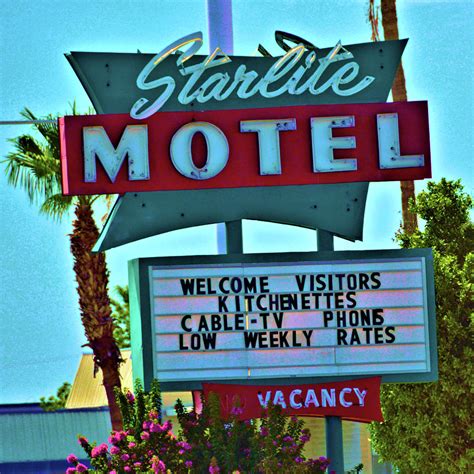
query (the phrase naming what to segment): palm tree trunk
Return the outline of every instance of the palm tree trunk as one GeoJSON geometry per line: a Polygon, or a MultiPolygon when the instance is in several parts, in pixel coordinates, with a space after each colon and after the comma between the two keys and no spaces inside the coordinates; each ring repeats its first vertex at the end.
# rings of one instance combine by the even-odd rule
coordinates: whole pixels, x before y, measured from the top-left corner
{"type": "MultiPolygon", "coordinates": [[[[409,234],[413,234],[418,229],[416,213],[411,212],[409,208],[409,200],[415,201],[415,195],[414,180],[409,181],[400,181],[402,200],[402,208],[403,230],[409,234]]],[[[395,40],[399,39],[397,12],[396,11],[396,0],[381,0],[382,22],[385,40],[395,40]]],[[[392,88],[393,101],[407,101],[407,95],[405,77],[402,63],[400,62],[392,88]]]]}
{"type": "Polygon", "coordinates": [[[95,366],[94,375],[100,367],[103,375],[103,382],[110,410],[112,428],[119,431],[122,427],[122,421],[119,408],[115,400],[114,391],[115,386],[120,389],[121,385],[119,370],[119,366],[122,361],[120,351],[113,337],[113,320],[111,316],[112,311],[107,289],[108,283],[108,273],[105,260],[105,253],[93,254],[91,251],[99,235],[98,229],[93,217],[93,213],[89,198],[85,197],[78,199],[75,209],[76,218],[73,223],[73,231],[70,236],[71,248],[74,260],[74,270],[78,284],[79,302],[81,317],[88,343],[93,352],[95,366]]]}

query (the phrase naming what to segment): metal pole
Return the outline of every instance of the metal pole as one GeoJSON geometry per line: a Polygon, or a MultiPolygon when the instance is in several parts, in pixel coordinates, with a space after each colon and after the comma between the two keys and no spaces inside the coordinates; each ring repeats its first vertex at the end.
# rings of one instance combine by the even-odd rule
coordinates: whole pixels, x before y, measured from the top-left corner
{"type": "MultiPolygon", "coordinates": [[[[330,462],[328,470],[329,472],[337,474],[344,474],[343,442],[342,419],[336,416],[327,416],[325,419],[326,445],[326,455],[330,462]]],[[[317,230],[317,247],[318,251],[334,251],[334,237],[332,233],[322,230],[317,230]]]]}
{"type": "MultiPolygon", "coordinates": [[[[232,0],[207,0],[208,31],[209,37],[209,48],[211,53],[218,47],[227,54],[233,54],[233,39],[232,16],[232,0]]],[[[225,233],[223,224],[218,224],[217,229],[217,237],[218,253],[243,253],[242,234],[242,220],[225,223],[225,233]]]]}
{"type": "Polygon", "coordinates": [[[336,474],[344,474],[343,440],[342,423],[342,418],[335,416],[326,416],[325,419],[326,445],[326,455],[330,462],[328,469],[330,473],[334,472],[336,474]]]}
{"type": "Polygon", "coordinates": [[[233,40],[232,17],[232,0],[207,0],[207,9],[210,52],[212,52],[218,47],[227,54],[233,54],[233,40]]]}
{"type": "MultiPolygon", "coordinates": [[[[227,54],[233,54],[232,11],[232,0],[207,0],[206,4],[208,21],[209,47],[210,54],[218,47],[227,54]]],[[[217,245],[219,254],[228,253],[243,253],[242,225],[242,221],[239,220],[217,225],[217,245]]],[[[200,414],[202,407],[200,402],[201,391],[196,390],[192,392],[194,408],[200,414]]]]}
{"type": "Polygon", "coordinates": [[[334,249],[334,235],[331,233],[327,231],[318,229],[317,232],[317,250],[320,251],[333,251],[334,249]]]}

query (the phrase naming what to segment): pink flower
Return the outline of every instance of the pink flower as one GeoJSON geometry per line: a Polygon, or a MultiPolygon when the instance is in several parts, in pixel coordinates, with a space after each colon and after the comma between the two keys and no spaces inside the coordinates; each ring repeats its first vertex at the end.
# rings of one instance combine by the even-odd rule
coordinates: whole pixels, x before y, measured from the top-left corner
{"type": "Polygon", "coordinates": [[[85,464],[80,463],[78,465],[77,463],[76,470],[78,472],[86,472],[88,470],[87,466],[83,465],[85,464]]]}
{"type": "Polygon", "coordinates": [[[133,442],[129,442],[128,447],[130,448],[134,448],[136,445],[137,444],[133,442]]]}
{"type": "Polygon", "coordinates": [[[125,472],[131,472],[132,469],[128,466],[125,466],[124,469],[125,472]]]}
{"type": "Polygon", "coordinates": [[[67,456],[67,462],[71,464],[73,464],[77,463],[78,459],[74,454],[69,454],[71,455],[67,456]]]}
{"type": "Polygon", "coordinates": [[[113,455],[120,453],[120,448],[119,448],[116,446],[112,446],[110,449],[110,453],[113,455]]]}
{"type": "Polygon", "coordinates": [[[134,467],[138,468],[141,467],[141,462],[135,462],[134,465],[134,467]]]}
{"type": "Polygon", "coordinates": [[[126,462],[127,461],[131,458],[130,457],[128,454],[124,454],[120,457],[121,459],[121,460],[126,462]]]}
{"type": "Polygon", "coordinates": [[[182,441],[181,441],[177,443],[177,447],[178,446],[184,449],[184,450],[188,450],[192,449],[192,447],[189,443],[182,441]]]}
{"type": "Polygon", "coordinates": [[[116,474],[118,473],[114,470],[113,470],[108,473],[110,474],[116,474]]]}
{"type": "Polygon", "coordinates": [[[127,393],[125,395],[129,403],[133,403],[135,400],[135,398],[133,394],[129,391],[127,391],[127,393]]]}
{"type": "Polygon", "coordinates": [[[218,466],[214,466],[212,465],[210,466],[209,467],[209,473],[212,474],[216,474],[220,472],[220,468],[218,466]]]}
{"type": "Polygon", "coordinates": [[[189,461],[185,461],[185,463],[184,463],[186,468],[190,469],[191,468],[193,464],[191,460],[187,460],[189,461]]]}
{"type": "Polygon", "coordinates": [[[100,454],[104,454],[107,453],[108,449],[108,445],[105,443],[103,443],[98,446],[100,454]]]}
{"type": "Polygon", "coordinates": [[[159,460],[160,459],[156,456],[155,455],[152,459],[152,468],[154,473],[165,473],[166,471],[166,466],[163,461],[159,460]]]}
{"type": "Polygon", "coordinates": [[[151,425],[153,424],[152,422],[148,421],[144,421],[142,425],[143,429],[145,430],[149,430],[151,425]]]}
{"type": "Polygon", "coordinates": [[[75,468],[73,467],[68,467],[66,470],[66,474],[75,474],[77,472],[75,468]]]}
{"type": "Polygon", "coordinates": [[[167,428],[166,430],[166,425],[161,425],[157,423],[152,423],[152,424],[150,427],[150,432],[159,433],[165,432],[169,430],[167,428]]]}
{"type": "Polygon", "coordinates": [[[142,440],[148,440],[150,438],[150,434],[148,432],[144,431],[145,432],[142,432],[140,436],[142,440]]]}
{"type": "Polygon", "coordinates": [[[98,457],[101,453],[100,454],[99,446],[98,448],[97,446],[93,448],[91,452],[91,457],[94,458],[98,457]]]}
{"type": "Polygon", "coordinates": [[[117,444],[125,437],[125,434],[122,432],[113,432],[111,436],[108,439],[109,443],[112,444],[116,445],[117,444]]]}
{"type": "Polygon", "coordinates": [[[79,436],[78,438],[78,442],[81,446],[85,446],[84,445],[89,443],[87,439],[88,438],[82,437],[84,436],[79,436]]]}

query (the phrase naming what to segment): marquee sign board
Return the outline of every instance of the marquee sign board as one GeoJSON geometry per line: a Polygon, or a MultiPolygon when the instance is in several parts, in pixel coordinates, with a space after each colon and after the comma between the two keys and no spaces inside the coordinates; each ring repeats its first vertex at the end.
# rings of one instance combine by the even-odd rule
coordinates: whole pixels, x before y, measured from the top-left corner
{"type": "Polygon", "coordinates": [[[138,357],[134,361],[135,376],[148,382],[154,377],[159,379],[166,390],[201,389],[201,381],[264,384],[266,380],[284,384],[305,383],[381,375],[386,382],[433,381],[437,375],[432,257],[429,249],[410,250],[244,255],[142,259],[131,261],[129,270],[132,307],[132,351],[138,357]]]}
{"type": "Polygon", "coordinates": [[[62,174],[64,194],[92,194],[149,191],[165,191],[320,184],[373,181],[420,179],[431,176],[427,102],[401,102],[400,103],[327,105],[199,112],[159,112],[144,120],[134,121],[128,115],[70,116],[60,119],[62,174]],[[196,138],[199,134],[206,140],[200,151],[196,138]]]}
{"type": "Polygon", "coordinates": [[[156,54],[72,52],[66,56],[81,82],[98,113],[129,113],[135,118],[145,118],[159,111],[214,110],[276,106],[344,103],[379,102],[385,101],[389,92],[407,40],[373,42],[342,47],[339,42],[335,47],[306,51],[306,45],[297,45],[280,57],[225,56],[218,48],[209,56],[195,55],[202,45],[202,34],[197,32],[175,41],[156,54]]]}

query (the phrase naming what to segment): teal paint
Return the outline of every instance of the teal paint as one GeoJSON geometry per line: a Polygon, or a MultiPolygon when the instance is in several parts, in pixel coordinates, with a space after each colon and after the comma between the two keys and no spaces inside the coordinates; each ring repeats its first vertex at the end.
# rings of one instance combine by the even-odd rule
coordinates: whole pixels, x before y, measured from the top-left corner
{"type": "Polygon", "coordinates": [[[94,251],[103,251],[141,239],[180,229],[201,225],[235,221],[243,219],[274,222],[328,231],[335,235],[348,240],[362,240],[363,223],[369,183],[347,183],[340,184],[243,188],[209,189],[189,191],[168,191],[137,193],[128,193],[118,198],[94,248],[94,251]]]}
{"type": "MultiPolygon", "coordinates": [[[[342,60],[331,65],[322,75],[318,84],[323,84],[341,66],[353,60],[359,64],[359,72],[354,83],[366,76],[371,76],[376,79],[365,89],[351,96],[340,96],[335,94],[331,88],[316,96],[307,92],[300,95],[285,94],[267,99],[258,95],[243,100],[238,97],[234,91],[227,100],[219,101],[212,99],[202,104],[196,101],[186,105],[179,103],[176,96],[183,88],[189,78],[180,74],[176,65],[177,55],[171,55],[164,59],[152,74],[153,78],[167,76],[172,77],[175,83],[175,91],[160,110],[165,111],[243,109],[247,108],[341,103],[385,102],[387,98],[404,49],[408,40],[372,42],[345,46],[355,58],[342,60]]],[[[136,85],[137,77],[154,56],[154,54],[71,52],[66,57],[82,84],[98,113],[129,113],[134,103],[142,97],[153,103],[162,89],[141,90],[136,85]]],[[[214,68],[204,74],[199,84],[216,72],[227,73],[232,77],[239,66],[245,64],[248,70],[255,70],[260,78],[277,61],[278,57],[262,57],[230,56],[232,61],[225,65],[214,68]]],[[[317,57],[322,58],[330,53],[333,47],[317,50],[317,57]]],[[[207,56],[195,55],[188,63],[195,64],[204,60],[207,56]]],[[[272,90],[284,84],[289,79],[289,75],[272,85],[272,90]]],[[[167,44],[161,44],[159,49],[165,48],[167,44]]],[[[302,58],[299,64],[304,64],[302,58]]]]}
{"type": "Polygon", "coordinates": [[[154,375],[153,361],[154,345],[152,336],[153,322],[151,315],[152,303],[150,297],[150,293],[148,272],[148,268],[139,264],[139,260],[131,260],[129,263],[129,287],[130,309],[131,342],[132,356],[132,372],[134,381],[138,378],[143,384],[145,389],[149,391],[154,375]],[[141,317],[147,313],[148,317],[141,317]]]}

